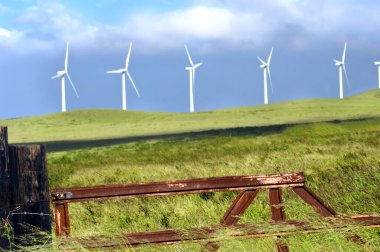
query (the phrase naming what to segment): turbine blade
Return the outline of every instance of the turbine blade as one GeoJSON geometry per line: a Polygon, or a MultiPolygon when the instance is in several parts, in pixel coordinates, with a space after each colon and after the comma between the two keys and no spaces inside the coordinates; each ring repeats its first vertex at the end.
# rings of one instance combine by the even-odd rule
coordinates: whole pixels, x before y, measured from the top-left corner
{"type": "Polygon", "coordinates": [[[343,70],[345,74],[345,77],[347,82],[348,88],[350,88],[350,84],[348,78],[345,66],[343,63],[342,67],[343,65],[343,70]]]}
{"type": "Polygon", "coordinates": [[[130,57],[132,46],[132,42],[130,42],[130,44],[128,54],[126,60],[126,65],[125,69],[128,70],[128,68],[130,57]]]}
{"type": "Polygon", "coordinates": [[[68,56],[69,46],[69,42],[67,42],[66,54],[65,61],[65,71],[67,71],[68,67],[68,56]]]}
{"type": "Polygon", "coordinates": [[[60,75],[58,74],[52,77],[51,78],[51,79],[55,79],[60,77],[60,75]]]}
{"type": "Polygon", "coordinates": [[[75,93],[78,98],[79,98],[79,96],[75,87],[75,86],[72,81],[69,74],[67,73],[66,75],[75,93]]]}
{"type": "Polygon", "coordinates": [[[271,77],[269,65],[267,69],[269,79],[270,81],[270,83],[272,94],[273,92],[272,80],[271,77]]]}
{"type": "Polygon", "coordinates": [[[140,95],[136,87],[136,85],[135,85],[133,80],[130,74],[128,73],[130,72],[126,72],[135,90],[138,96],[140,97],[140,95]]]}
{"type": "Polygon", "coordinates": [[[347,45],[345,42],[344,49],[342,57],[342,61],[344,65],[345,62],[345,58],[346,50],[346,45],[347,45]]]}
{"type": "Polygon", "coordinates": [[[267,61],[268,67],[270,64],[270,63],[273,51],[273,46],[270,53],[270,54],[267,61]]]}
{"type": "Polygon", "coordinates": [[[201,66],[203,63],[201,63],[203,62],[199,63],[193,66],[194,70],[195,69],[201,66]]]}
{"type": "Polygon", "coordinates": [[[257,57],[258,59],[261,63],[261,64],[266,65],[266,61],[265,63],[260,57],[257,57]]]}
{"type": "Polygon", "coordinates": [[[194,65],[189,52],[186,45],[184,45],[188,58],[191,65],[191,66],[195,66],[194,65]]]}
{"type": "Polygon", "coordinates": [[[125,69],[120,69],[116,70],[112,70],[105,72],[108,73],[123,73],[121,72],[125,71],[125,69]]]}

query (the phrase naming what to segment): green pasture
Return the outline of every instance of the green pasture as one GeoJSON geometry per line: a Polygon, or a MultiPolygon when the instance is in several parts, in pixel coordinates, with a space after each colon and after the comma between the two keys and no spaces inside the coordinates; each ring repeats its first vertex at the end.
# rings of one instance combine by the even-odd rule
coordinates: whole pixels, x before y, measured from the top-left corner
{"type": "MultiPolygon", "coordinates": [[[[342,100],[334,99],[317,99],[280,103],[271,105],[202,112],[192,114],[184,113],[130,112],[103,110],[76,111],[60,114],[0,121],[0,125],[8,125],[10,143],[43,143],[47,145],[48,155],[49,181],[51,188],[137,182],[146,182],[216,176],[277,173],[304,171],[307,179],[307,185],[342,216],[358,214],[380,213],[380,91],[375,90],[342,100]]],[[[70,205],[72,236],[82,236],[165,229],[208,226],[217,224],[236,196],[234,192],[221,193],[82,203],[74,203],[70,205]]],[[[284,238],[292,251],[380,251],[380,230],[366,230],[354,227],[340,232],[292,236],[284,238]],[[344,237],[357,233],[366,242],[364,247],[348,241],[344,237]]],[[[284,203],[288,219],[303,220],[312,220],[315,225],[326,225],[316,213],[290,190],[284,190],[284,203]]],[[[227,240],[220,243],[221,251],[274,251],[273,238],[241,239],[227,240]]],[[[265,223],[271,219],[267,191],[262,191],[243,217],[242,222],[262,223],[264,229],[269,227],[265,223]]],[[[189,244],[160,247],[145,247],[135,251],[200,251],[202,247],[198,244],[189,244]]]]}

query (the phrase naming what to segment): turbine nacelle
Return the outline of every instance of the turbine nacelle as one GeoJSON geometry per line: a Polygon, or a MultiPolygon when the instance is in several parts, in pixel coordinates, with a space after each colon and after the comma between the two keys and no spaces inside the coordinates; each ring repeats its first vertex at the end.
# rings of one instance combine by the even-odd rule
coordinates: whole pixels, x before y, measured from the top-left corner
{"type": "Polygon", "coordinates": [[[57,71],[57,75],[53,76],[52,79],[60,78],[65,76],[67,73],[67,71],[63,70],[61,71],[57,71]]]}
{"type": "Polygon", "coordinates": [[[373,63],[376,64],[374,65],[380,66],[380,61],[377,61],[373,63]]]}
{"type": "Polygon", "coordinates": [[[343,66],[344,64],[344,62],[336,60],[334,60],[336,66],[343,66]]]}

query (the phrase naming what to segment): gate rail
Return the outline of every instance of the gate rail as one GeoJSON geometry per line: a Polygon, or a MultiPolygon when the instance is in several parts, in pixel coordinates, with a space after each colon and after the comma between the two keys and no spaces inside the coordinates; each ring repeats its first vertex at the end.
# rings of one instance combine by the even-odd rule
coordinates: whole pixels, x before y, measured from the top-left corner
{"type": "MultiPolygon", "coordinates": [[[[211,250],[217,250],[218,246],[215,242],[215,234],[219,230],[232,227],[239,231],[232,237],[248,237],[253,238],[271,236],[278,238],[282,235],[288,235],[303,232],[320,232],[320,229],[311,227],[307,222],[287,221],[282,198],[282,188],[290,188],[323,217],[333,217],[337,221],[332,222],[331,229],[340,229],[347,227],[347,223],[355,222],[370,228],[380,227],[380,218],[373,216],[353,216],[349,218],[340,218],[337,213],[305,185],[305,178],[302,172],[297,173],[245,176],[230,176],[147,183],[136,183],[120,185],[108,185],[89,187],[63,188],[53,190],[51,194],[54,212],[56,237],[65,237],[59,248],[70,249],[70,242],[77,242],[86,248],[111,248],[123,246],[160,245],[174,244],[180,242],[202,242],[209,241],[205,247],[211,250]],[[70,238],[70,232],[69,203],[117,199],[137,198],[218,192],[224,191],[241,191],[224,215],[218,227],[209,227],[188,229],[186,233],[174,230],[167,230],[120,235],[112,237],[102,236],[83,238],[70,238]],[[272,226],[285,225],[299,228],[295,231],[281,231],[274,233],[261,232],[258,228],[252,225],[239,225],[238,221],[262,189],[268,189],[271,212],[272,226]]],[[[276,251],[289,251],[288,246],[276,238],[276,251]]],[[[360,237],[349,237],[352,241],[360,242],[360,237]]]]}

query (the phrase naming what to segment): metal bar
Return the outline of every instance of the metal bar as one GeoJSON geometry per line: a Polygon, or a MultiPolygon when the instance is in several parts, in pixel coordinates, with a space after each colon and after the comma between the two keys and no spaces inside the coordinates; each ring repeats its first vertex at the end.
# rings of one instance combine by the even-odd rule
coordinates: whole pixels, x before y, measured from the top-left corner
{"type": "Polygon", "coordinates": [[[62,236],[70,236],[70,227],[69,212],[68,203],[60,204],[53,203],[54,214],[55,228],[56,235],[57,237],[62,236]]]}
{"type": "Polygon", "coordinates": [[[52,202],[68,202],[89,201],[96,200],[130,198],[154,196],[164,196],[195,193],[222,191],[245,190],[258,188],[300,186],[304,184],[304,178],[303,173],[291,173],[289,174],[261,175],[255,176],[234,176],[183,180],[148,183],[140,183],[121,185],[99,186],[91,187],[73,188],[55,189],[52,193],[52,202]],[[65,197],[64,195],[70,195],[70,198],[65,197]],[[57,197],[61,193],[63,197],[57,197]]]}
{"type": "Polygon", "coordinates": [[[279,236],[275,237],[275,247],[276,251],[281,252],[288,252],[290,251],[289,248],[286,243],[285,243],[281,241],[279,236]]]}
{"type": "Polygon", "coordinates": [[[294,192],[300,196],[304,201],[310,205],[320,214],[324,217],[338,216],[338,215],[331,207],[308,188],[306,186],[303,186],[299,187],[294,187],[292,188],[294,192]]]}
{"type": "MultiPolygon", "coordinates": [[[[285,210],[284,210],[282,197],[282,193],[281,188],[272,188],[274,189],[269,189],[269,199],[271,210],[271,215],[272,221],[276,223],[283,222],[286,220],[285,210]]],[[[275,239],[275,247],[277,252],[287,252],[290,250],[289,249],[286,243],[282,241],[280,236],[276,236],[275,239]]]]}
{"type": "Polygon", "coordinates": [[[283,205],[282,194],[282,192],[280,188],[271,188],[273,189],[269,189],[269,199],[271,210],[271,215],[272,221],[277,222],[281,222],[286,220],[286,217],[283,205]]]}
{"type": "MultiPolygon", "coordinates": [[[[223,188],[207,189],[186,191],[160,192],[151,193],[135,194],[128,195],[128,194],[121,195],[107,196],[103,196],[87,198],[56,198],[52,195],[52,202],[59,203],[66,203],[83,202],[94,201],[111,200],[115,200],[137,198],[155,197],[164,196],[173,196],[180,195],[195,194],[217,192],[235,191],[254,190],[260,189],[281,188],[296,187],[303,186],[305,183],[290,183],[292,184],[273,185],[257,186],[245,187],[223,188]]],[[[72,191],[58,191],[62,193],[67,193],[72,191]]],[[[51,192],[54,193],[56,192],[51,192]]]]}
{"type": "Polygon", "coordinates": [[[221,221],[222,226],[223,225],[233,225],[237,224],[237,223],[246,210],[257,196],[260,190],[251,190],[249,191],[244,191],[240,192],[240,193],[227,211],[221,221]]]}
{"type": "Polygon", "coordinates": [[[329,222],[331,227],[315,227],[310,223],[306,222],[288,221],[283,222],[279,225],[273,222],[273,226],[278,231],[274,232],[267,232],[258,225],[237,225],[233,227],[234,233],[227,237],[225,236],[218,238],[218,231],[231,229],[231,227],[222,226],[211,228],[196,228],[183,231],[171,230],[156,231],[136,233],[113,236],[97,236],[77,238],[67,237],[59,240],[59,249],[74,250],[79,248],[94,249],[110,249],[130,247],[135,247],[147,245],[151,246],[160,245],[168,245],[186,242],[204,242],[208,241],[214,243],[220,240],[224,240],[242,238],[252,238],[275,237],[302,234],[322,232],[352,228],[355,223],[366,228],[380,228],[380,217],[368,216],[358,219],[353,217],[345,218],[336,218],[334,222],[329,222]]]}

